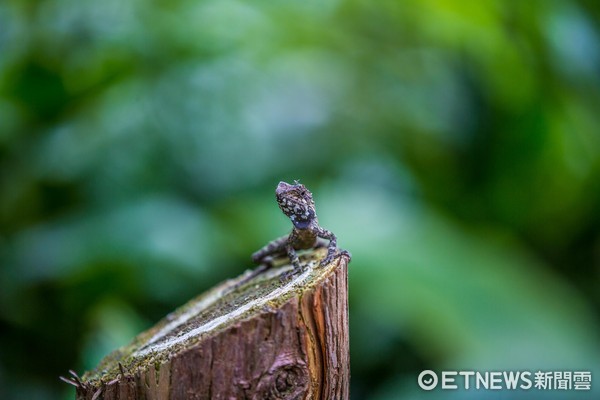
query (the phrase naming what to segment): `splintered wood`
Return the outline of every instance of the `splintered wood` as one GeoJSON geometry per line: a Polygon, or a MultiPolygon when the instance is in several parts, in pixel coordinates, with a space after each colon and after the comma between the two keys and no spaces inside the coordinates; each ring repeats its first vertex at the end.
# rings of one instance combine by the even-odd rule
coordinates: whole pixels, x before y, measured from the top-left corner
{"type": "Polygon", "coordinates": [[[216,287],[188,303],[139,336],[129,345],[114,352],[101,361],[96,369],[85,374],[76,385],[77,400],[130,400],[137,399],[160,400],[219,399],[313,399],[340,400],[349,398],[349,358],[347,269],[348,257],[341,255],[322,268],[318,264],[324,255],[323,248],[306,253],[301,259],[308,264],[303,272],[283,281],[279,279],[291,266],[274,268],[240,285],[251,272],[216,287]]]}

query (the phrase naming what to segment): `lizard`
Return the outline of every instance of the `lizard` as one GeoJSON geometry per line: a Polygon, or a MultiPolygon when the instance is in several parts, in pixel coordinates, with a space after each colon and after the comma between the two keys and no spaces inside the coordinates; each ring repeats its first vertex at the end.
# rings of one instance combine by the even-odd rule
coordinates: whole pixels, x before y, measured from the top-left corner
{"type": "MultiPolygon", "coordinates": [[[[323,266],[329,264],[333,259],[337,250],[337,238],[335,234],[319,225],[312,193],[302,184],[297,181],[292,184],[280,181],[275,192],[277,203],[282,212],[291,220],[293,227],[291,233],[270,242],[252,255],[252,260],[262,266],[257,269],[258,273],[270,268],[270,261],[272,257],[287,255],[293,267],[292,275],[300,272],[302,268],[296,251],[326,246],[322,239],[329,240],[327,254],[319,264],[323,266]]],[[[339,248],[341,255],[352,257],[348,251],[339,248]]]]}

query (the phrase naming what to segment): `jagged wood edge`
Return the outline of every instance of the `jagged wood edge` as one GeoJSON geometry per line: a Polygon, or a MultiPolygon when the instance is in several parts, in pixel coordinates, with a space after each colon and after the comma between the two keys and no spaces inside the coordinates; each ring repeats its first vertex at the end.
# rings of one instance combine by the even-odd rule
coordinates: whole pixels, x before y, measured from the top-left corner
{"type": "MultiPolygon", "coordinates": [[[[159,384],[160,380],[166,379],[167,374],[160,374],[160,370],[169,369],[171,360],[188,348],[192,348],[251,317],[258,317],[262,310],[251,310],[241,318],[236,318],[204,336],[194,343],[185,343],[182,348],[167,352],[158,358],[149,356],[124,371],[121,362],[127,363],[127,356],[168,324],[195,304],[214,297],[218,298],[234,288],[230,295],[249,286],[265,284],[278,277],[291,266],[286,265],[270,271],[263,276],[248,282],[238,289],[234,287],[252,272],[250,271],[232,280],[226,281],[187,303],[158,323],[152,328],[136,337],[131,344],[110,354],[100,364],[97,369],[86,374],[81,378],[83,383],[78,392],[85,388],[85,395],[77,397],[89,399],[102,393],[106,397],[127,398],[127,392],[136,392],[136,377],[145,379],[147,388],[159,383],[158,387],[168,388],[169,384],[159,384]],[[108,373],[102,369],[110,366],[114,373],[108,373]],[[119,370],[115,372],[115,365],[119,365],[119,370]]],[[[328,382],[335,382],[338,378],[349,380],[349,363],[347,350],[347,303],[334,305],[334,310],[324,310],[330,320],[330,312],[335,315],[340,312],[346,328],[334,328],[337,332],[325,337],[331,340],[345,341],[345,346],[335,343],[328,343],[337,350],[333,362],[338,365],[329,366],[326,371],[311,371],[311,387],[320,387],[319,398],[346,398],[348,382],[343,382],[333,387],[327,387],[328,382]],[[323,377],[327,372],[332,372],[337,376],[323,377]],[[325,387],[315,386],[316,381],[324,383],[325,387]],[[327,393],[326,397],[320,396],[327,393]]],[[[328,292],[328,284],[321,292],[314,289],[333,277],[339,281],[335,285],[344,285],[347,294],[347,275],[332,273],[341,260],[346,268],[348,259],[337,257],[330,265],[314,268],[311,273],[310,279],[304,287],[290,290],[270,305],[274,308],[282,308],[294,297],[299,297],[301,304],[297,306],[306,310],[300,314],[322,316],[317,312],[306,312],[310,308],[320,308],[325,300],[321,298],[336,295],[328,292]]],[[[318,318],[312,321],[304,321],[311,332],[322,331],[330,328],[331,320],[327,321],[318,318]]],[[[323,250],[316,250],[303,254],[303,262],[313,261],[315,265],[324,255],[323,250]]],[[[325,361],[322,356],[324,349],[308,355],[311,365],[323,365],[325,361]]],[[[167,393],[163,393],[159,398],[166,398],[167,393]]],[[[322,348],[326,344],[319,344],[322,348]]]]}

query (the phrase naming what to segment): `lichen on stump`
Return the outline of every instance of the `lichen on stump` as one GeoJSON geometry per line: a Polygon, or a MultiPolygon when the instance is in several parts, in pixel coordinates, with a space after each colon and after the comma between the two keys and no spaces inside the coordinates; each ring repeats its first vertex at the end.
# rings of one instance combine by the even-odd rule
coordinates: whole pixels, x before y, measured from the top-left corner
{"type": "Polygon", "coordinates": [[[173,312],[152,328],[136,337],[131,344],[112,353],[102,360],[96,369],[85,374],[76,389],[77,399],[131,400],[136,399],[160,400],[197,399],[308,399],[342,400],[349,398],[349,351],[347,285],[347,257],[339,256],[326,266],[319,266],[319,262],[325,254],[322,248],[304,254],[301,259],[309,265],[300,273],[283,282],[279,279],[291,266],[278,266],[240,285],[251,272],[217,286],[173,312]]]}

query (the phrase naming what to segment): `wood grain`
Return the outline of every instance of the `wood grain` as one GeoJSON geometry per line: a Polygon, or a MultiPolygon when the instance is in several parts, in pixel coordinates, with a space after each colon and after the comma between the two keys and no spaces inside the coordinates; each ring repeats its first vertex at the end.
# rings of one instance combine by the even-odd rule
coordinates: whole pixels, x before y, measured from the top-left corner
{"type": "Polygon", "coordinates": [[[291,267],[287,265],[275,268],[241,285],[249,272],[233,280],[225,282],[193,300],[165,318],[154,327],[138,336],[131,344],[114,352],[103,360],[96,369],[85,374],[76,390],[78,400],[104,399],[108,400],[259,399],[319,399],[342,400],[349,398],[350,365],[349,361],[347,257],[340,256],[327,266],[317,266],[324,254],[323,250],[314,250],[302,255],[302,261],[308,265],[303,272],[287,281],[280,282],[280,276],[291,267]]]}

